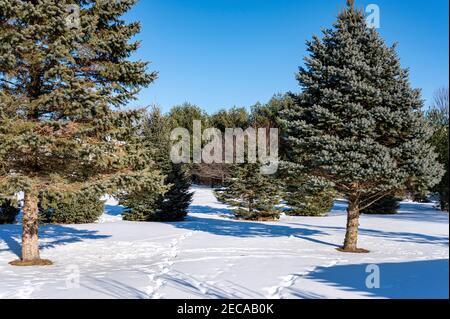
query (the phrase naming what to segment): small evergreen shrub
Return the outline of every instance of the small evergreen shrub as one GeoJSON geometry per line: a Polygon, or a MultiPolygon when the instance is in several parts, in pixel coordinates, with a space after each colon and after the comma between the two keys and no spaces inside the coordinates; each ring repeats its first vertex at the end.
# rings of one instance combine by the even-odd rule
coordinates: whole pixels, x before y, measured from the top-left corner
{"type": "Polygon", "coordinates": [[[214,194],[219,202],[226,204],[233,204],[233,197],[228,193],[226,188],[220,188],[214,190],[214,194]]]}
{"type": "Polygon", "coordinates": [[[280,188],[276,179],[272,176],[260,174],[260,165],[247,163],[246,164],[236,165],[233,169],[232,176],[225,181],[226,187],[221,196],[226,203],[237,208],[235,211],[235,217],[238,219],[263,221],[262,220],[278,220],[281,213],[274,208],[280,201],[280,188]]]}
{"type": "Polygon", "coordinates": [[[95,223],[104,212],[104,201],[100,200],[99,195],[85,191],[81,192],[73,193],[53,193],[49,192],[41,193],[40,198],[40,218],[41,222],[51,224],[82,224],[95,223]]]}
{"type": "Polygon", "coordinates": [[[361,211],[362,214],[386,214],[384,215],[392,214],[396,214],[400,206],[399,204],[400,200],[397,197],[393,196],[388,196],[376,202],[369,207],[361,211]]]}
{"type": "Polygon", "coordinates": [[[256,221],[271,221],[278,220],[280,217],[280,212],[275,210],[254,210],[250,211],[242,209],[236,209],[238,210],[234,210],[236,218],[241,220],[256,221]]]}
{"type": "Polygon", "coordinates": [[[158,222],[170,222],[183,221],[187,215],[187,211],[192,199],[193,194],[189,190],[191,184],[185,168],[181,165],[171,164],[165,183],[167,185],[171,185],[168,190],[164,195],[156,194],[149,190],[133,191],[128,194],[119,195],[121,205],[127,207],[127,211],[122,218],[127,221],[158,222]]]}
{"type": "Polygon", "coordinates": [[[123,220],[128,221],[132,221],[143,222],[151,220],[150,216],[154,214],[156,209],[155,204],[157,200],[158,195],[153,193],[149,191],[142,190],[140,191],[135,191],[125,194],[118,195],[120,205],[127,207],[126,211],[123,215],[123,220]]]}

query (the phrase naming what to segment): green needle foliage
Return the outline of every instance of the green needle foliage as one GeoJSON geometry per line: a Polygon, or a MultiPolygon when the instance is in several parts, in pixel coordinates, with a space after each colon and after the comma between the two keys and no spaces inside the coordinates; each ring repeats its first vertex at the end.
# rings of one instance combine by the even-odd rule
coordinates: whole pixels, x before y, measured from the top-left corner
{"type": "Polygon", "coordinates": [[[286,202],[290,209],[286,211],[286,214],[292,216],[323,216],[330,212],[334,204],[334,200],[336,195],[335,192],[326,185],[318,185],[310,181],[306,178],[306,179],[295,180],[289,179],[286,184],[284,197],[286,202]]]}
{"type": "Polygon", "coordinates": [[[104,201],[100,200],[101,195],[94,192],[86,191],[79,191],[81,192],[69,193],[40,193],[40,222],[48,224],[86,224],[96,222],[100,216],[104,213],[104,201]]]}
{"type": "Polygon", "coordinates": [[[433,190],[439,194],[440,200],[440,206],[442,210],[447,211],[449,210],[449,92],[448,88],[442,88],[435,93],[434,104],[427,114],[427,118],[433,131],[433,134],[430,141],[432,145],[436,148],[436,151],[439,155],[439,161],[445,166],[445,174],[440,183],[436,185],[433,190]]]}
{"type": "Polygon", "coordinates": [[[124,219],[130,221],[145,221],[166,222],[179,221],[184,220],[187,214],[187,210],[191,202],[193,194],[189,190],[191,185],[188,173],[188,167],[185,165],[172,163],[170,156],[170,151],[171,143],[170,139],[171,127],[171,118],[163,115],[159,108],[154,108],[147,116],[143,124],[142,137],[145,142],[144,146],[154,153],[153,156],[157,165],[166,176],[165,183],[167,190],[163,195],[146,190],[145,184],[143,188],[119,195],[120,203],[128,208],[128,212],[124,215],[124,219]]]}
{"type": "Polygon", "coordinates": [[[230,205],[237,207],[235,216],[239,219],[260,221],[269,220],[274,220],[278,219],[280,215],[280,211],[276,210],[275,206],[280,202],[280,195],[281,189],[273,176],[264,175],[260,173],[260,164],[253,164],[247,163],[234,166],[232,176],[226,180],[226,187],[222,195],[230,205]]]}
{"type": "Polygon", "coordinates": [[[327,183],[339,193],[344,194],[349,201],[347,232],[343,250],[350,252],[363,252],[357,248],[358,228],[360,211],[386,196],[394,194],[407,188],[428,189],[440,181],[442,176],[442,166],[438,164],[433,149],[427,142],[430,135],[421,112],[422,102],[419,91],[411,88],[408,78],[408,70],[402,69],[395,47],[388,47],[376,30],[367,26],[363,12],[350,5],[339,14],[333,28],[324,30],[322,38],[316,36],[307,43],[309,55],[305,60],[305,66],[299,69],[298,80],[303,92],[295,97],[295,106],[283,112],[282,120],[287,129],[286,137],[290,149],[288,155],[292,176],[307,175],[321,183],[327,183]]]}
{"type": "Polygon", "coordinates": [[[23,229],[22,264],[41,264],[38,247],[38,219],[39,193],[43,191],[73,192],[83,189],[93,188],[97,192],[109,192],[144,183],[156,193],[164,191],[161,174],[152,166],[152,154],[147,149],[140,147],[141,139],[136,133],[136,123],[142,115],[142,110],[124,111],[120,108],[135,98],[141,87],[150,85],[157,77],[156,72],[147,72],[147,62],[129,60],[131,54],[139,48],[139,42],[129,42],[140,30],[140,23],[127,23],[120,18],[135,4],[136,0],[108,1],[82,0],[44,0],[34,1],[0,0],[0,193],[10,195],[19,191],[25,191],[23,229]],[[70,18],[67,11],[72,8],[79,8],[79,17],[70,18]]]}
{"type": "Polygon", "coordinates": [[[400,199],[395,196],[391,195],[390,195],[383,198],[366,208],[361,211],[362,214],[372,214],[387,215],[391,215],[396,214],[400,206],[399,204],[400,200],[400,199]]]}

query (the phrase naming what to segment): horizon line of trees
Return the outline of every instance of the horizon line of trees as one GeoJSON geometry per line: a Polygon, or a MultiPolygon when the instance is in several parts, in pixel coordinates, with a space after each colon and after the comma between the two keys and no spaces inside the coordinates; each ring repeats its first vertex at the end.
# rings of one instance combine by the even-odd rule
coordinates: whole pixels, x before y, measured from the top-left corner
{"type": "Polygon", "coordinates": [[[402,68],[395,46],[388,46],[378,32],[366,24],[364,13],[350,1],[332,26],[307,42],[308,54],[296,77],[301,90],[271,100],[268,104],[257,104],[249,112],[236,108],[209,116],[199,108],[191,105],[174,107],[168,115],[161,114],[160,110],[123,110],[136,97],[140,89],[152,85],[159,73],[149,70],[149,62],[130,60],[131,55],[139,49],[139,42],[131,40],[141,31],[139,22],[128,23],[123,18],[137,0],[124,0],[116,2],[83,0],[0,1],[0,176],[1,212],[14,214],[15,194],[23,191],[22,258],[10,264],[19,266],[50,265],[51,261],[41,259],[39,247],[39,221],[43,218],[49,222],[92,220],[103,204],[97,201],[100,194],[116,195],[127,208],[125,219],[143,221],[182,220],[191,201],[189,171],[198,175],[217,176],[226,187],[218,196],[237,206],[237,218],[260,220],[276,219],[278,214],[274,207],[283,197],[293,209],[293,215],[325,210],[336,193],[346,197],[349,203],[345,241],[341,250],[345,252],[366,252],[357,246],[360,214],[381,201],[409,192],[422,195],[431,189],[441,194],[442,208],[448,205],[448,148],[443,142],[448,136],[448,96],[438,100],[434,110],[424,115],[420,91],[411,87],[408,70],[402,68]],[[192,119],[203,119],[218,127],[244,126],[278,127],[282,133],[280,142],[282,166],[275,176],[260,175],[253,164],[214,166],[198,165],[194,167],[173,164],[169,159],[167,132],[174,126],[192,129],[192,119]],[[66,4],[80,5],[79,23],[67,24],[66,4]],[[81,195],[93,208],[92,213],[70,216],[76,204],[86,208],[79,199],[81,195]]]}
{"type": "MultiPolygon", "coordinates": [[[[198,106],[187,102],[173,107],[164,114],[159,107],[155,106],[146,111],[141,124],[141,134],[146,142],[145,146],[157,151],[158,167],[163,169],[167,184],[180,183],[164,196],[155,194],[150,190],[141,189],[139,195],[129,196],[125,193],[115,194],[128,209],[124,220],[145,221],[181,221],[187,214],[187,210],[192,198],[189,189],[192,183],[203,184],[218,188],[215,193],[220,200],[236,207],[236,216],[243,219],[262,220],[278,219],[282,212],[296,216],[320,216],[329,212],[338,193],[331,188],[312,183],[306,176],[302,179],[292,176],[282,168],[275,176],[261,176],[257,172],[258,165],[217,164],[205,164],[177,165],[171,164],[168,155],[170,151],[170,130],[180,126],[193,130],[192,123],[195,119],[203,122],[203,129],[214,127],[224,132],[226,128],[281,128],[277,118],[282,111],[291,108],[293,101],[290,93],[277,93],[265,104],[258,102],[250,107],[234,107],[209,114],[198,106]],[[275,207],[284,201],[289,208],[281,210],[275,207]]],[[[104,211],[104,205],[100,199],[104,194],[81,191],[76,193],[60,192],[41,192],[39,206],[40,222],[44,223],[78,224],[95,222],[104,211]]],[[[448,148],[446,144],[448,137],[448,89],[442,88],[436,91],[435,100],[430,108],[422,111],[434,133],[429,141],[437,150],[442,164],[448,163],[448,148]]],[[[393,214],[397,211],[399,201],[406,196],[419,201],[426,200],[427,191],[439,194],[440,206],[441,210],[448,210],[448,186],[445,175],[441,182],[432,189],[408,194],[396,194],[375,203],[363,211],[363,213],[393,214]]],[[[19,212],[19,202],[4,199],[0,215],[0,223],[13,223],[19,212]]],[[[285,160],[286,152],[285,143],[281,143],[280,151],[281,161],[285,160]]]]}

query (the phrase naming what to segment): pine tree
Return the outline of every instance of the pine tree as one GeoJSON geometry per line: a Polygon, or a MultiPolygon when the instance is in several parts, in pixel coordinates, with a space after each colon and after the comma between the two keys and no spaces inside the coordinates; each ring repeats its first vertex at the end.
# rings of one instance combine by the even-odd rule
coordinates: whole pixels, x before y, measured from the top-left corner
{"type": "MultiPolygon", "coordinates": [[[[292,107],[294,102],[292,98],[289,94],[275,94],[266,104],[257,103],[251,107],[251,112],[249,121],[254,127],[263,128],[277,128],[282,131],[284,129],[280,122],[279,113],[292,107]]],[[[282,144],[280,148],[281,154],[283,149],[282,144]]],[[[281,143],[284,141],[280,141],[281,143]]]]}
{"type": "Polygon", "coordinates": [[[261,221],[278,219],[281,213],[274,208],[280,201],[280,187],[276,184],[276,179],[271,176],[260,174],[260,164],[254,164],[246,163],[239,165],[235,165],[232,176],[226,180],[225,189],[223,196],[227,198],[227,203],[238,208],[235,215],[238,219],[253,220],[261,221]]]}
{"type": "Polygon", "coordinates": [[[162,176],[151,165],[151,154],[139,146],[141,142],[135,132],[135,124],[142,114],[142,110],[124,111],[119,108],[135,97],[141,87],[151,84],[158,74],[147,72],[148,63],[129,60],[130,55],[138,49],[139,43],[129,41],[140,29],[139,23],[125,23],[120,17],[134,5],[135,0],[110,1],[80,0],[44,0],[34,1],[0,0],[0,193],[9,195],[24,190],[22,253],[21,260],[12,264],[19,265],[40,265],[51,263],[40,259],[38,240],[39,191],[70,192],[92,188],[97,192],[109,192],[145,182],[153,185],[154,192],[163,191],[162,176]]]}
{"type": "Polygon", "coordinates": [[[310,56],[306,58],[305,67],[301,67],[297,78],[304,92],[294,97],[296,106],[284,112],[282,116],[287,129],[287,137],[290,147],[289,159],[292,174],[306,174],[320,182],[325,182],[347,197],[349,202],[347,228],[343,252],[364,252],[357,248],[358,230],[360,211],[386,196],[402,191],[406,187],[426,188],[438,183],[442,175],[442,168],[436,161],[436,155],[427,143],[429,134],[421,112],[422,103],[419,90],[412,89],[408,80],[408,71],[402,69],[395,47],[388,47],[376,30],[368,27],[365,22],[364,13],[350,5],[341,12],[333,28],[324,30],[323,38],[315,37],[307,45],[310,56]]]}
{"type": "Polygon", "coordinates": [[[131,221],[154,221],[158,222],[181,221],[186,217],[188,208],[191,202],[193,194],[189,190],[191,185],[186,166],[172,163],[170,156],[170,150],[171,144],[170,139],[171,125],[170,118],[163,115],[160,109],[155,107],[147,116],[143,125],[142,136],[145,141],[145,145],[149,150],[153,152],[153,157],[157,165],[166,177],[165,184],[168,188],[164,195],[161,195],[147,190],[145,186],[138,190],[120,195],[120,202],[130,210],[125,214],[124,219],[131,221]]]}

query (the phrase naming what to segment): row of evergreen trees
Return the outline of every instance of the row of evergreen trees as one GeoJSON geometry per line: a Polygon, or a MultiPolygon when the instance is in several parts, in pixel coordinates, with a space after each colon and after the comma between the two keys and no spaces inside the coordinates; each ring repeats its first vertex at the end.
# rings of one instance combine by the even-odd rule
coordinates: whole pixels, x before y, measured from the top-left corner
{"type": "MultiPolygon", "coordinates": [[[[159,74],[148,70],[148,62],[131,60],[130,56],[138,49],[140,43],[130,41],[140,30],[140,23],[128,23],[121,18],[137,1],[58,0],[18,1],[0,0],[0,193],[3,198],[13,198],[19,191],[24,193],[23,215],[22,256],[14,265],[43,265],[51,263],[40,258],[38,239],[39,218],[43,215],[52,222],[68,208],[80,203],[75,196],[92,195],[92,206],[99,209],[98,194],[114,194],[129,210],[125,217],[130,220],[166,220],[183,218],[191,198],[187,191],[189,184],[184,167],[170,163],[166,131],[173,127],[192,128],[192,118],[209,120],[211,126],[242,127],[246,124],[267,127],[280,127],[283,133],[281,143],[284,163],[279,177],[287,176],[283,191],[293,195],[286,198],[296,211],[304,212],[307,207],[317,203],[309,194],[327,199],[331,190],[349,199],[347,231],[343,251],[357,252],[358,219],[361,211],[382,199],[408,190],[423,191],[439,183],[443,172],[429,143],[432,137],[421,111],[420,91],[410,88],[407,71],[402,69],[394,47],[388,47],[377,32],[366,25],[363,11],[355,8],[351,0],[339,16],[333,27],[308,43],[309,55],[298,75],[302,93],[289,95],[289,106],[274,100],[273,107],[255,106],[249,117],[240,109],[219,113],[211,118],[194,106],[174,108],[167,117],[154,110],[147,115],[143,110],[123,110],[128,102],[135,99],[140,89],[153,83],[159,74]],[[79,5],[80,13],[78,23],[67,23],[67,5],[79,5]]],[[[275,176],[261,176],[253,164],[231,167],[218,166],[227,185],[228,199],[238,201],[238,215],[243,218],[273,218],[273,206],[280,198],[275,176]]],[[[2,207],[10,207],[13,203],[3,200],[2,207]]],[[[2,209],[13,216],[18,210],[2,209]]],[[[201,164],[199,170],[212,169],[201,164]]],[[[328,207],[326,201],[318,207],[328,207]]]]}
{"type": "MultiPolygon", "coordinates": [[[[179,221],[185,218],[192,195],[189,191],[192,165],[176,165],[170,162],[170,133],[173,128],[180,126],[186,126],[192,130],[192,120],[201,120],[206,127],[215,127],[223,131],[227,128],[240,127],[281,127],[279,118],[281,113],[293,107],[293,100],[290,94],[274,96],[267,104],[256,103],[249,112],[244,108],[232,108],[228,110],[222,110],[210,116],[194,105],[186,104],[175,107],[166,115],[162,114],[160,109],[156,107],[146,114],[140,124],[139,133],[145,142],[141,147],[146,147],[153,152],[154,163],[166,177],[165,182],[171,188],[163,195],[144,188],[134,191],[116,194],[121,204],[127,207],[127,212],[124,216],[125,220],[138,221],[179,221]]],[[[333,188],[310,179],[306,175],[301,178],[290,174],[288,169],[283,169],[274,176],[266,176],[258,174],[258,164],[233,165],[216,165],[225,167],[224,189],[217,191],[219,199],[237,207],[236,214],[237,218],[256,220],[278,219],[282,209],[276,209],[276,205],[285,202],[289,208],[285,213],[296,216],[321,216],[330,211],[337,193],[333,188]]],[[[73,193],[50,192],[40,193],[40,222],[47,223],[74,224],[95,222],[104,211],[104,204],[99,198],[103,195],[85,191],[73,193]]],[[[399,198],[395,196],[388,196],[361,211],[367,214],[395,214],[398,207],[399,198]]],[[[441,114],[445,108],[432,108],[427,115],[432,126],[436,127],[433,141],[439,142],[446,131],[441,128],[445,114],[441,114]]],[[[18,212],[17,205],[4,199],[0,213],[0,222],[9,223],[13,222],[18,212]]],[[[285,143],[281,143],[281,157],[286,159],[288,149],[285,143]]],[[[440,91],[441,102],[446,93],[440,91]]],[[[443,158],[446,154],[439,151],[443,158]]],[[[445,201],[445,193],[441,198],[445,201]]]]}

